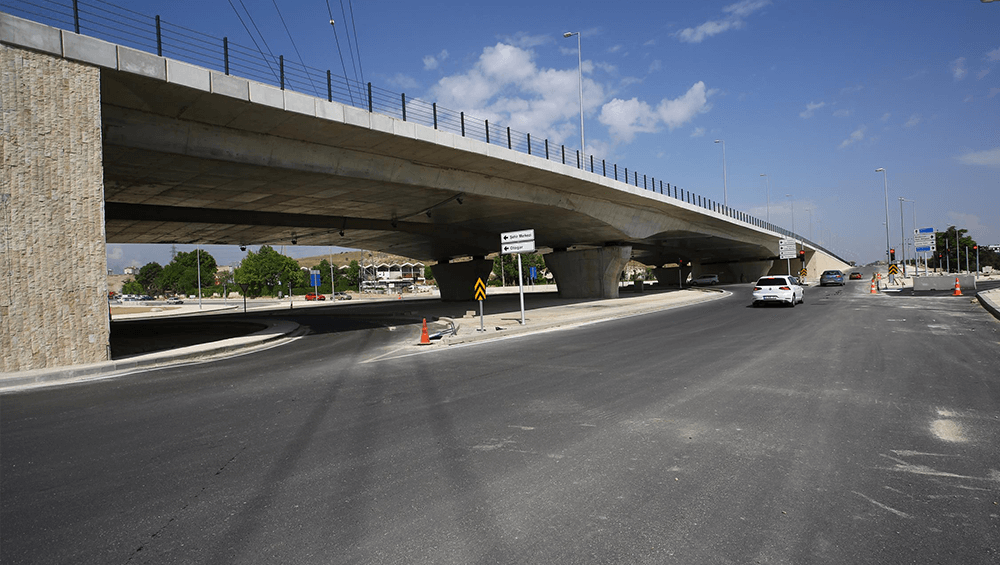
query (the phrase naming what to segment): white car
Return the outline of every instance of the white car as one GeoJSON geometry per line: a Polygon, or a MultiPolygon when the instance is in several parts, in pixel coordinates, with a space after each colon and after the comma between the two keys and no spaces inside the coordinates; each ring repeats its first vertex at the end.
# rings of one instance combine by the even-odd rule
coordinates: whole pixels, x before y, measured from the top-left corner
{"type": "Polygon", "coordinates": [[[693,286],[701,286],[714,285],[719,283],[718,275],[714,274],[705,274],[693,279],[690,284],[693,286]]]}
{"type": "Polygon", "coordinates": [[[752,307],[770,303],[777,303],[786,304],[793,307],[798,303],[804,303],[804,290],[795,277],[784,275],[764,276],[755,283],[752,298],[752,307]]]}

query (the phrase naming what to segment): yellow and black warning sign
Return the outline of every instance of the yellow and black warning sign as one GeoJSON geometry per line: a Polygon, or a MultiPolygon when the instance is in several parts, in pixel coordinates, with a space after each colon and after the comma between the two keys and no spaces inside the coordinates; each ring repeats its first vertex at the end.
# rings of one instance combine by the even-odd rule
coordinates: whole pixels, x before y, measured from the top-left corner
{"type": "Polygon", "coordinates": [[[475,300],[485,300],[486,296],[486,287],[482,279],[478,278],[475,285],[475,300]]]}
{"type": "Polygon", "coordinates": [[[799,278],[801,279],[805,279],[807,275],[808,269],[806,268],[802,268],[799,272],[799,278]]]}
{"type": "Polygon", "coordinates": [[[898,266],[895,264],[891,264],[889,267],[888,274],[893,275],[898,275],[899,273],[898,266]]]}

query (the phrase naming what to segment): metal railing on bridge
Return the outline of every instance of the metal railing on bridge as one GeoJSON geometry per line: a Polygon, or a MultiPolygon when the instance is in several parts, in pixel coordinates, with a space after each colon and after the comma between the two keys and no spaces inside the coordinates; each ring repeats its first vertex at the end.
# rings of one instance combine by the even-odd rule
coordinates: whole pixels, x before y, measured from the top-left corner
{"type": "Polygon", "coordinates": [[[401,119],[564,164],[651,191],[786,236],[795,238],[835,256],[832,252],[784,228],[657,178],[581,152],[531,135],[428,102],[335,74],[328,70],[317,69],[292,60],[238,44],[164,21],[158,15],[150,16],[101,0],[17,0],[0,0],[0,7],[14,15],[56,27],[179,60],[279,87],[401,119]]]}

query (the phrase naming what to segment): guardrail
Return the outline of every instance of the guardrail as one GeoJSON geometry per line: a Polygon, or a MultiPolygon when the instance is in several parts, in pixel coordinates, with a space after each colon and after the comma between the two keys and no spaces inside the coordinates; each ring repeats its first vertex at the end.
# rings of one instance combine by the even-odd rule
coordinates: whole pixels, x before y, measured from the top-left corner
{"type": "Polygon", "coordinates": [[[245,78],[401,119],[557,162],[648,190],[801,241],[836,257],[834,253],[784,228],[644,173],[629,169],[563,145],[550,144],[548,139],[532,138],[531,133],[521,132],[424,101],[335,74],[264,52],[258,48],[251,48],[164,21],[158,15],[150,16],[101,0],[17,0],[0,0],[0,7],[12,14],[80,34],[85,33],[105,40],[245,78]]]}

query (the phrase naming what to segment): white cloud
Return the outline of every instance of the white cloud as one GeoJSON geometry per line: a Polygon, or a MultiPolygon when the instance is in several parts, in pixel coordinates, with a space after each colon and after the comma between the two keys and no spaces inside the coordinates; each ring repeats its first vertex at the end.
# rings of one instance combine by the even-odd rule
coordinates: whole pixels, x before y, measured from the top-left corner
{"type": "MultiPolygon", "coordinates": [[[[572,67],[564,70],[540,68],[535,64],[533,52],[503,42],[485,48],[473,66],[464,73],[441,78],[427,93],[427,99],[436,100],[439,106],[463,111],[480,119],[501,122],[517,131],[530,133],[559,143],[579,135],[579,72],[575,56],[572,67]]],[[[605,86],[586,76],[594,72],[595,64],[584,60],[584,78],[583,89],[585,114],[595,112],[606,99],[605,86]]]]}
{"type": "Polygon", "coordinates": [[[402,89],[407,90],[407,89],[411,90],[416,88],[420,85],[415,79],[401,73],[397,73],[397,74],[389,78],[389,83],[402,89]]]}
{"type": "Polygon", "coordinates": [[[649,67],[648,72],[650,73],[662,70],[662,63],[661,61],[657,59],[652,62],[649,67]]]}
{"type": "Polygon", "coordinates": [[[994,167],[1000,167],[1000,147],[992,149],[975,152],[971,152],[958,156],[957,160],[963,164],[994,167]]]}
{"type": "Polygon", "coordinates": [[[985,59],[988,61],[1000,61],[1000,46],[994,50],[987,53],[985,59]]]}
{"type": "Polygon", "coordinates": [[[108,246],[107,253],[107,259],[110,261],[117,261],[123,259],[123,250],[120,246],[116,245],[108,246]]]}
{"type": "Polygon", "coordinates": [[[708,37],[714,36],[732,29],[739,29],[745,26],[743,19],[770,4],[770,0],[744,0],[727,6],[722,9],[727,15],[724,19],[707,21],[694,28],[686,28],[675,34],[681,42],[699,43],[708,37]]]}
{"type": "Polygon", "coordinates": [[[991,88],[987,98],[992,98],[999,94],[1000,94],[1000,88],[991,88]]]}
{"type": "Polygon", "coordinates": [[[598,118],[601,123],[607,126],[616,141],[629,143],[637,133],[655,133],[663,125],[672,130],[685,124],[701,113],[707,112],[710,108],[707,98],[715,92],[706,89],[704,82],[700,81],[695,84],[683,95],[675,99],[664,99],[654,108],[647,103],[634,98],[630,100],[623,100],[616,98],[604,105],[598,118]]]}
{"type": "Polygon", "coordinates": [[[806,109],[798,115],[803,118],[809,118],[813,116],[816,110],[825,106],[827,104],[824,102],[817,103],[811,102],[806,106],[806,109]]]}
{"type": "Polygon", "coordinates": [[[849,135],[849,137],[842,142],[839,147],[842,149],[851,145],[854,143],[864,140],[867,127],[868,126],[862,125],[849,135]]]}
{"type": "Polygon", "coordinates": [[[891,113],[884,113],[880,120],[883,123],[887,123],[891,116],[891,113]]]}
{"type": "Polygon", "coordinates": [[[922,121],[922,117],[918,114],[913,114],[907,121],[904,125],[904,127],[911,128],[916,126],[922,121]]]}
{"type": "Polygon", "coordinates": [[[864,85],[858,85],[851,87],[846,87],[841,90],[841,94],[850,94],[859,92],[864,89],[864,85]]]}
{"type": "Polygon", "coordinates": [[[437,56],[429,55],[424,56],[422,60],[424,65],[424,70],[433,70],[438,68],[440,63],[448,58],[449,54],[447,50],[442,50],[437,56]]]}
{"type": "Polygon", "coordinates": [[[839,109],[833,113],[833,116],[838,117],[849,117],[852,113],[852,111],[847,109],[839,109]]]}
{"type": "Polygon", "coordinates": [[[986,68],[988,69],[983,69],[977,73],[977,80],[981,80],[987,76],[991,71],[991,69],[986,68]]]}
{"type": "Polygon", "coordinates": [[[964,79],[968,72],[968,71],[965,67],[965,62],[966,60],[963,56],[951,62],[951,71],[954,78],[957,81],[964,79]]]}
{"type": "Polygon", "coordinates": [[[706,128],[702,127],[696,127],[692,132],[690,136],[690,137],[695,138],[700,137],[704,137],[706,133],[706,128]]]}

